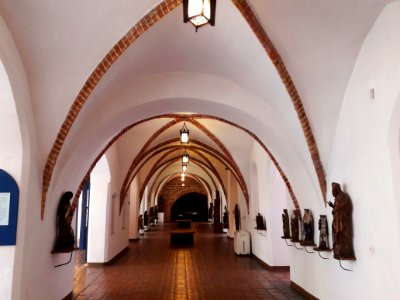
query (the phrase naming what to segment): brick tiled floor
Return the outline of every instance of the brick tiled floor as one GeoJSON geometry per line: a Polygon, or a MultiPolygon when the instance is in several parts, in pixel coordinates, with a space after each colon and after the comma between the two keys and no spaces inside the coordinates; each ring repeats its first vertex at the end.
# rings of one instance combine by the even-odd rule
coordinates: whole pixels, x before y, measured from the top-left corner
{"type": "Polygon", "coordinates": [[[94,267],[81,264],[78,254],[76,261],[74,280],[74,299],[231,299],[304,299],[290,288],[289,272],[268,272],[253,258],[236,256],[233,251],[233,242],[221,234],[215,234],[211,232],[211,224],[195,224],[195,243],[193,247],[180,248],[170,246],[169,231],[176,227],[172,224],[159,224],[143,235],[138,242],[130,242],[129,251],[125,254],[112,265],[101,267],[94,267]]]}

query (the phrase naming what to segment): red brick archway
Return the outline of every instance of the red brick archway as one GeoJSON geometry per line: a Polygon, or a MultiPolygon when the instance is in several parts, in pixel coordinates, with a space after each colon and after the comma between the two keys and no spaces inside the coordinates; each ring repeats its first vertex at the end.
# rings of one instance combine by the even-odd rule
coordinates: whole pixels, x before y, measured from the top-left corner
{"type": "MultiPolygon", "coordinates": [[[[94,89],[113,64],[127,49],[132,44],[151,27],[171,11],[181,4],[183,0],[164,0],[152,10],[144,17],[119,40],[98,65],[86,81],[73,103],[59,131],[48,156],[43,173],[42,184],[41,217],[43,220],[47,193],[51,182],[53,171],[57,162],[58,157],[69,132],[79,113],[94,89]]],[[[326,180],[324,171],[315,139],[301,99],[281,57],[246,0],[231,0],[235,5],[248,23],[274,65],[291,99],[298,116],[309,150],[319,182],[322,195],[324,200],[326,200],[326,180]]]]}
{"type": "Polygon", "coordinates": [[[174,178],[165,184],[160,194],[160,195],[163,200],[163,204],[159,203],[158,208],[160,212],[164,212],[164,218],[165,222],[170,222],[171,218],[170,214],[173,203],[182,196],[189,193],[198,193],[206,196],[207,198],[207,193],[203,186],[199,182],[192,178],[186,178],[184,187],[181,186],[181,181],[179,177],[174,178]]]}

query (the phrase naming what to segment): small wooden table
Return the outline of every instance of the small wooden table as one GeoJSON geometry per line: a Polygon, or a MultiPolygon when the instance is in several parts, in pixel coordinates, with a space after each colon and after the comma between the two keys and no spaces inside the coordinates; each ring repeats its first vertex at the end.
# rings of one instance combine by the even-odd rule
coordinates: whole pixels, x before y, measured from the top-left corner
{"type": "Polygon", "coordinates": [[[171,244],[176,245],[192,245],[194,242],[194,235],[195,231],[191,229],[178,229],[180,230],[175,230],[170,232],[171,242],[171,244]]]}

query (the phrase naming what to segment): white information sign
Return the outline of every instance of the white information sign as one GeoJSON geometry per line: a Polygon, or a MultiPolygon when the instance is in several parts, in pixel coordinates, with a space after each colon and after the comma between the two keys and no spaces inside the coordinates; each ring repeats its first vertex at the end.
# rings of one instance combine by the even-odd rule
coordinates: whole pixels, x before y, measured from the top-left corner
{"type": "Polygon", "coordinates": [[[10,203],[10,193],[0,193],[0,226],[8,226],[9,224],[10,203]]]}

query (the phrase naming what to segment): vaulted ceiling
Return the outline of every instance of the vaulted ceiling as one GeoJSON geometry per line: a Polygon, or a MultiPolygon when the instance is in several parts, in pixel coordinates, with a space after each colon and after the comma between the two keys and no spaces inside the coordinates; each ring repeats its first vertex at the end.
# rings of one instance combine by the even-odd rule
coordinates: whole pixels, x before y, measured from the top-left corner
{"type": "Polygon", "coordinates": [[[100,156],[113,147],[117,151],[121,168],[119,180],[122,197],[132,177],[141,172],[142,184],[156,187],[180,168],[175,159],[185,150],[176,140],[183,121],[187,121],[193,141],[186,149],[194,159],[193,172],[209,183],[216,182],[227,167],[232,171],[246,197],[249,178],[249,161],[254,144],[259,144],[272,159],[284,178],[296,204],[296,196],[323,203],[326,193],[324,171],[329,165],[329,159],[343,97],[363,40],[388,0],[367,1],[253,0],[217,1],[216,26],[203,27],[196,33],[193,27],[183,23],[181,0],[153,0],[21,1],[0,0],[0,11],[14,40],[26,72],[34,115],[40,151],[39,159],[43,166],[43,214],[46,195],[68,178],[67,185],[77,189],[100,156]]]}

